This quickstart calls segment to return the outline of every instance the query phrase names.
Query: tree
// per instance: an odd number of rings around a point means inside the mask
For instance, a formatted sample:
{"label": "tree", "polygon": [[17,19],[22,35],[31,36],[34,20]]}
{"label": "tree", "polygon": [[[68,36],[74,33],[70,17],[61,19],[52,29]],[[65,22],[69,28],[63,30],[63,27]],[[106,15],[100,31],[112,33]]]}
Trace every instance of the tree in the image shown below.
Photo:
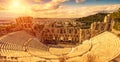
{"label": "tree", "polygon": [[116,18],[120,18],[120,7],[117,11],[112,13],[111,16],[116,19]]}
{"label": "tree", "polygon": [[78,21],[84,24],[85,25],[81,25],[83,26],[80,28],[85,29],[91,28],[90,27],[93,22],[99,22],[97,21],[102,22],[104,21],[104,17],[109,13],[99,13],[97,14],[88,16],[88,17],[79,18],[75,21]]}
{"label": "tree", "polygon": [[111,13],[112,18],[114,18],[115,22],[114,28],[115,30],[119,30],[120,32],[120,9],[119,7],[118,11]]}

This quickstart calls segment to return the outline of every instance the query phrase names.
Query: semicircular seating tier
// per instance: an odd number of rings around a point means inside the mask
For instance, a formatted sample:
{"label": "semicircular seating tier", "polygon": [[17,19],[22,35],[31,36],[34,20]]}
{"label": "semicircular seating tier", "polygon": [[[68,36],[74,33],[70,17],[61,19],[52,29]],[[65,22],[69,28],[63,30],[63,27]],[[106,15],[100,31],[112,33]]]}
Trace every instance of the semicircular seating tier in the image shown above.
{"label": "semicircular seating tier", "polygon": [[[38,39],[33,36],[29,35],[27,32],[23,31],[17,31],[19,32],[14,32],[6,35],[0,38],[0,60],[17,61],[29,62],[28,61],[34,62],[39,61],[37,62],[43,61],[43,62],[47,60],[59,61],[59,58],[57,56],[53,55],[50,53],[49,52],[49,47],[48,47],[40,42],[39,41]],[[76,47],[69,50],[68,48],[68,51],[71,51],[63,58],[65,58],[67,62],[91,62],[89,61],[94,62],[108,62],[120,55],[120,38],[113,34],[114,33],[107,32],[103,32],[105,33],[101,33],[101,34],[94,37],[83,42],[84,43],[77,46]],[[54,50],[53,48],[52,50]],[[57,51],[56,49],[55,51]]]}
{"label": "semicircular seating tier", "polygon": [[[68,62],[82,62],[80,61],[85,62],[90,62],[88,61],[93,62],[108,62],[115,58],[116,57],[120,55],[120,38],[113,34],[114,33],[107,32],[105,32],[92,38],[88,40],[87,39],[87,44],[86,42],[81,45],[77,46],[74,50],[76,51],[71,52],[68,57],[69,58],[71,58],[66,61]],[[81,47],[78,46],[86,46],[82,49]],[[80,55],[82,51],[82,53],[85,52],[85,54],[81,55]],[[89,46],[90,45],[92,46]]]}
{"label": "semicircular seating tier", "polygon": [[[33,57],[37,59],[39,58],[41,60],[42,58],[42,60],[44,59],[55,58],[53,57],[58,58],[55,56],[50,54],[49,51],[49,47],[48,47],[40,42],[38,39],[33,36],[29,35],[27,32],[23,31],[16,31],[18,32],[14,32],[6,35],[0,38],[0,58],[1,60],[5,60],[5,59],[10,61],[14,61],[16,58],[16,61],[20,60],[21,61],[25,61],[21,59],[28,58],[33,58]],[[40,60],[35,60],[38,61]]]}

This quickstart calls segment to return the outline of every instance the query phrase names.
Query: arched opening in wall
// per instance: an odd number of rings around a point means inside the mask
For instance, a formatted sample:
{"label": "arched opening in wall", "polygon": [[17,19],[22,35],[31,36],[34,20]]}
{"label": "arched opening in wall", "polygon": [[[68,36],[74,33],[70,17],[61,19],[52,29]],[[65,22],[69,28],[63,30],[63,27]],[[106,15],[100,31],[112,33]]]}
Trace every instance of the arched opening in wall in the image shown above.
{"label": "arched opening in wall", "polygon": [[51,29],[52,33],[54,33],[54,29]]}
{"label": "arched opening in wall", "polygon": [[65,35],[66,31],[64,28],[64,33]]}
{"label": "arched opening in wall", "polygon": [[73,30],[69,29],[69,33],[72,33],[72,31]]}
{"label": "arched opening in wall", "polygon": [[108,24],[107,31],[110,31],[111,29],[111,24]]}
{"label": "arched opening in wall", "polygon": [[77,29],[75,29],[75,34],[77,34]]}
{"label": "arched opening in wall", "polygon": [[101,31],[104,32],[105,30],[105,25],[104,23],[101,27]]}
{"label": "arched opening in wall", "polygon": [[60,34],[63,34],[63,30],[61,28],[60,30]]}
{"label": "arched opening in wall", "polygon": [[100,25],[95,25],[95,30],[98,30],[99,26]]}

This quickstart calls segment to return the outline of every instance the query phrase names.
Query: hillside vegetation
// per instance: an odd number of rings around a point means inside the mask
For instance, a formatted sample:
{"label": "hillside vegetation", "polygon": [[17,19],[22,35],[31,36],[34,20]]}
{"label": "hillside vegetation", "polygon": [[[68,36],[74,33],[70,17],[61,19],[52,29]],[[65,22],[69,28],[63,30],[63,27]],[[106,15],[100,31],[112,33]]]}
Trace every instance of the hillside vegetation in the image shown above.
{"label": "hillside vegetation", "polygon": [[[83,29],[89,29],[91,25],[91,23],[96,22],[103,22],[104,21],[104,17],[109,13],[99,13],[97,14],[88,16],[88,17],[79,18],[75,21],[78,21],[82,23],[83,23],[82,28]],[[120,9],[118,9],[118,11],[111,13],[112,18],[116,19],[115,20],[114,30],[115,28],[115,30],[119,30],[120,32]]]}
{"label": "hillside vegetation", "polygon": [[115,23],[114,28],[115,30],[119,30],[120,32],[120,8],[119,10],[111,14],[111,16],[115,19]]}
{"label": "hillside vegetation", "polygon": [[86,29],[90,28],[91,24],[91,23],[96,22],[103,22],[104,21],[104,17],[109,13],[97,13],[99,14],[91,15],[87,17],[80,18],[75,21],[78,21],[84,23],[82,27],[82,29]]}

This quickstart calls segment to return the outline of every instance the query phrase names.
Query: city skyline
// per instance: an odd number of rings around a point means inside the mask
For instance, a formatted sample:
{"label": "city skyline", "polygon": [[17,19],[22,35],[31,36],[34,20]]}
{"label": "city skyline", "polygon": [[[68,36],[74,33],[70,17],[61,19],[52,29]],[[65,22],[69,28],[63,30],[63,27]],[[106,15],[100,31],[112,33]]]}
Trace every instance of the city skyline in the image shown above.
{"label": "city skyline", "polygon": [[116,11],[119,7],[120,9],[120,3],[119,5],[120,0],[8,0],[10,1],[6,0],[0,0],[0,17],[13,17],[24,16],[28,16],[44,18],[76,18],[88,16],[94,14],[101,12],[106,12],[108,13]]}

